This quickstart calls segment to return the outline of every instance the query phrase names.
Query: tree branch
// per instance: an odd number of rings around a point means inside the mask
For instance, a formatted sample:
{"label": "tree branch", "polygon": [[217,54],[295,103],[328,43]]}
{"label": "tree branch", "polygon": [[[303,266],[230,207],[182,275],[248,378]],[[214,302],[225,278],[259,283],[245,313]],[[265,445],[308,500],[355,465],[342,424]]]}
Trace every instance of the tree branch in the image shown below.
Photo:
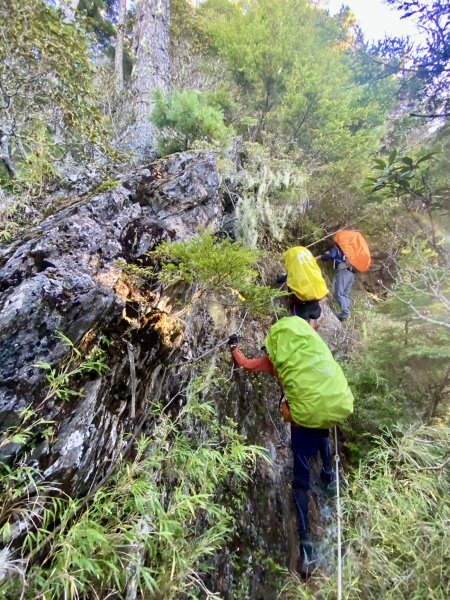
{"label": "tree branch", "polygon": [[412,469],[415,471],[428,471],[426,470],[433,471],[438,471],[443,469],[450,461],[450,454],[442,464],[437,466],[423,467],[416,467]]}
{"label": "tree branch", "polygon": [[389,293],[399,300],[401,302],[409,307],[413,311],[416,316],[412,318],[421,320],[433,325],[442,326],[450,330],[450,324],[443,321],[439,321],[426,316],[419,312],[419,310],[413,305],[411,300],[407,301],[386,286],[380,281],[381,286]]}
{"label": "tree branch", "polygon": [[412,117],[425,118],[433,119],[438,118],[445,118],[450,117],[450,113],[434,114],[423,114],[415,113],[411,113],[408,115]]}

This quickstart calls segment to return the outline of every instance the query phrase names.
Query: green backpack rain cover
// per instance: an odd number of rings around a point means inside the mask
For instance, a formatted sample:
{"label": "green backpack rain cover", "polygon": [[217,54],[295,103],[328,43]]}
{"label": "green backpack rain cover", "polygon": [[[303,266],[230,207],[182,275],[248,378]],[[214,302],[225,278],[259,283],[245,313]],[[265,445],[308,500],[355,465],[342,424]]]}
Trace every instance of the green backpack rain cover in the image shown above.
{"label": "green backpack rain cover", "polygon": [[310,428],[329,428],[344,419],[353,412],[353,396],[341,368],[334,359],[327,345],[306,321],[296,316],[281,319],[272,326],[265,340],[265,345],[287,398],[292,418],[297,424]]}

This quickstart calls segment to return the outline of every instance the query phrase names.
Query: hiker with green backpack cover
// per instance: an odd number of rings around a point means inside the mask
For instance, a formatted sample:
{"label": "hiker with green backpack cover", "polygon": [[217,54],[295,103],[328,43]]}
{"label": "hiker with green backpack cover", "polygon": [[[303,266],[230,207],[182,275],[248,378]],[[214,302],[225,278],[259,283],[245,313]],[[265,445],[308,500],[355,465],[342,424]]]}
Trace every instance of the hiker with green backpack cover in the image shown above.
{"label": "hiker with green backpack cover", "polygon": [[265,345],[268,355],[254,359],[247,359],[237,347],[238,340],[236,335],[230,336],[229,342],[235,367],[251,371],[270,371],[278,380],[283,390],[285,399],[281,406],[283,418],[291,423],[291,448],[293,456],[293,495],[297,516],[297,520],[300,543],[300,559],[299,570],[302,575],[308,576],[315,566],[315,558],[312,544],[309,538],[308,519],[309,459],[320,453],[323,465],[321,480],[328,488],[332,488],[335,481],[335,474],[332,468],[328,438],[329,428],[346,418],[353,410],[353,397],[341,368],[334,359],[327,345],[312,327],[304,320],[296,316],[281,318],[271,327],[265,340]]}

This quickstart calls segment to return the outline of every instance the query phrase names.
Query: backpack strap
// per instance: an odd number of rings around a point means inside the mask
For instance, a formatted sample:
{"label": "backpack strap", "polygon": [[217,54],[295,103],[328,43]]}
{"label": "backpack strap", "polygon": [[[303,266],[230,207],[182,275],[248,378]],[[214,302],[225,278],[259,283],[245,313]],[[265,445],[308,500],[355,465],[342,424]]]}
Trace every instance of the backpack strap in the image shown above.
{"label": "backpack strap", "polygon": [[297,424],[292,418],[288,402],[284,395],[285,394],[282,394],[279,401],[279,407],[283,421],[292,424],[290,425],[294,427],[298,427],[301,426]]}

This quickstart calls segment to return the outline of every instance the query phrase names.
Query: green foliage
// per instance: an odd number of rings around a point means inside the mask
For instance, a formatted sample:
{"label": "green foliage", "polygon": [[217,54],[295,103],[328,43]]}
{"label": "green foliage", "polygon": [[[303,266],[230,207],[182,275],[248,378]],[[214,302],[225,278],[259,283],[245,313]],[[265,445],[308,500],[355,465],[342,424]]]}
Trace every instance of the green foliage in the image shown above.
{"label": "green foliage", "polygon": [[26,143],[23,147],[23,161],[20,162],[18,170],[18,177],[24,187],[27,187],[33,195],[40,196],[43,192],[45,187],[56,174],[54,166],[55,160],[60,157],[63,150],[54,143],[45,123],[42,119],[38,119],[31,126]]}
{"label": "green foliage", "polygon": [[120,185],[120,181],[110,179],[106,179],[94,190],[93,194],[99,194],[114,190],[116,188]]}
{"label": "green foliage", "polygon": [[41,186],[43,181],[51,175],[54,163],[60,153],[55,147],[55,142],[50,140],[50,132],[58,131],[58,145],[63,143],[79,149],[86,143],[94,143],[106,148],[105,132],[92,89],[94,66],[89,59],[87,37],[81,22],[73,24],[62,23],[60,12],[44,0],[11,0],[0,5],[0,122],[2,131],[7,137],[6,144],[12,163],[18,165],[17,177],[24,180],[26,184]]}
{"label": "green foliage", "polygon": [[190,149],[195,141],[204,144],[218,143],[220,147],[225,145],[230,138],[232,132],[224,123],[222,113],[216,108],[210,105],[204,95],[191,90],[174,90],[168,99],[159,89],[154,94],[154,107],[150,118],[152,122],[162,133],[158,140],[158,148],[161,155],[165,155]]}
{"label": "green foliage", "polygon": [[350,46],[349,24],[330,16],[305,0],[281,0],[276,3],[266,0],[251,2],[227,2],[210,0],[200,7],[204,29],[210,37],[213,49],[224,59],[241,95],[241,101],[248,110],[245,127],[239,131],[245,135],[250,118],[255,119],[250,135],[252,140],[263,141],[275,150],[282,145],[301,148],[305,161],[341,160],[345,154],[360,152],[370,138],[365,125],[377,126],[381,124],[379,105],[374,97],[366,98],[366,89],[355,82],[347,59]]}
{"label": "green foliage", "polygon": [[[42,597],[48,600],[89,595],[94,588],[99,595],[112,593],[121,597],[133,586],[143,596],[169,600],[187,596],[196,598],[196,589],[201,589],[211,598],[216,596],[206,591],[200,577],[214,567],[213,555],[232,534],[235,519],[242,506],[233,501],[258,456],[267,460],[265,452],[257,446],[245,446],[232,421],[219,422],[213,404],[206,398],[215,386],[223,386],[223,382],[211,372],[191,380],[186,389],[186,398],[175,419],[165,414],[160,404],[153,405],[155,424],[150,437],[142,436],[137,440],[132,460],[122,462],[109,480],[87,498],[87,502],[63,497],[44,503],[44,491],[39,489],[44,510],[36,521],[39,525],[37,533],[27,533],[22,549],[23,557],[47,541],[45,561],[29,565],[23,581],[19,578],[3,582],[0,586],[2,597],[12,599],[23,588],[23,599]],[[25,498],[30,479],[18,483],[18,473],[6,477],[2,483],[11,489],[14,480],[17,500],[22,499],[24,514],[31,509]],[[0,514],[6,523],[11,523],[12,512]],[[56,517],[60,524],[55,530],[51,525]]]}
{"label": "green foliage", "polygon": [[386,160],[380,158],[376,159],[373,169],[382,173],[376,177],[370,177],[369,180],[373,183],[372,192],[383,190],[398,198],[405,195],[415,200],[423,198],[427,194],[428,189],[422,173],[423,168],[427,168],[427,163],[434,157],[434,153],[429,153],[422,156],[415,160],[409,156],[405,156],[398,158],[397,151],[394,149]]}
{"label": "green foliage", "polygon": [[[12,197],[2,199],[0,196],[0,244],[8,243],[13,240],[20,230],[20,208]],[[0,178],[0,187],[2,182]]]}
{"label": "green foliage", "polygon": [[54,422],[44,418],[39,418],[30,405],[21,411],[19,424],[9,427],[1,433],[0,442],[0,455],[4,455],[2,450],[10,444],[17,445],[23,447],[32,443],[37,436],[48,440],[51,436],[53,432],[52,423]]}
{"label": "green foliage", "polygon": [[397,265],[397,280],[391,290],[390,299],[384,306],[385,311],[399,318],[412,320],[437,325],[441,323],[443,327],[449,327],[450,293],[450,284],[448,278],[447,256],[449,251],[449,243],[444,239],[427,242],[418,238],[412,238],[402,250]]}
{"label": "green foliage", "polygon": [[[448,450],[450,442],[450,431],[448,427],[422,427],[408,430],[395,430],[385,439],[380,439],[368,458],[354,474],[345,495],[343,508],[344,518],[343,529],[346,552],[343,561],[343,599],[354,600],[442,600],[447,597],[450,585],[450,547],[448,543],[448,522],[450,518],[450,499],[448,492],[450,469]],[[288,583],[285,598],[292,599],[336,598],[336,574],[330,576],[324,575],[315,576],[311,586],[298,585],[297,579]]]}
{"label": "green foliage", "polygon": [[121,269],[127,276],[142,283],[146,282],[153,277],[152,273],[147,267],[143,267],[133,263],[128,263],[124,260],[120,259],[115,261],[115,265]]}
{"label": "green foliage", "polygon": [[238,242],[231,242],[228,238],[220,241],[212,234],[205,232],[187,240],[172,243],[162,242],[150,255],[153,260],[161,261],[161,270],[155,275],[162,284],[174,285],[181,282],[195,287],[195,299],[212,292],[221,294],[228,300],[227,305],[236,301],[243,302],[252,310],[258,314],[273,310],[272,299],[283,296],[286,294],[254,283],[257,273],[253,268],[260,255],[257,251],[246,248]]}
{"label": "green foliage", "polygon": [[77,8],[77,11],[84,16],[87,22],[89,31],[93,31],[101,48],[106,50],[111,45],[111,40],[115,37],[116,31],[112,21],[113,17],[113,8],[116,2],[109,0],[79,0]]}
{"label": "green foliage", "polygon": [[[386,328],[386,324],[382,323],[370,330],[371,341],[365,344],[363,350],[354,354],[343,365],[348,382],[357,401],[352,415],[342,427],[345,433],[344,447],[352,463],[357,464],[373,446],[374,436],[379,435],[384,430],[400,423],[407,424],[418,421],[418,409],[423,412],[426,400],[414,386],[405,386],[405,379],[408,384],[408,374],[401,365],[392,361],[392,355],[397,356],[401,346],[398,328]],[[408,392],[412,392],[411,397]]]}
{"label": "green foliage", "polygon": [[[402,258],[397,264],[397,280],[388,292],[388,298],[378,305],[377,312],[364,316],[366,337],[364,345],[350,356],[345,367],[348,379],[358,401],[355,405],[355,411],[349,421],[347,446],[355,459],[370,446],[372,440],[366,435],[373,436],[398,423],[406,424],[440,418],[446,420],[450,390],[450,357],[449,288],[447,270],[441,263],[438,253],[425,244],[404,248]],[[362,434],[366,434],[365,438],[357,439]]]}
{"label": "green foliage", "polygon": [[[243,193],[239,208],[243,222],[241,229],[252,244],[262,242],[265,246],[274,232],[278,243],[283,237],[281,224],[301,218],[300,207],[308,205],[310,218],[322,224],[324,213],[336,227],[351,219],[354,209],[365,201],[363,186],[369,160],[377,150],[384,131],[384,118],[393,105],[392,81],[373,60],[365,44],[354,39],[351,16],[345,11],[333,18],[316,4],[305,0],[262,0],[233,2],[222,0],[209,0],[198,7],[200,24],[209,40],[212,56],[225,64],[223,70],[234,105],[229,118],[236,130],[245,140],[261,144],[271,160],[279,159],[292,163],[284,172],[300,170],[305,180],[299,195],[293,186],[291,206],[270,196],[258,203],[249,195]],[[373,77],[368,82],[366,75],[369,69]]]}
{"label": "green foliage", "polygon": [[[8,545],[17,535],[20,531],[19,523],[32,527],[42,524],[46,509],[46,504],[52,501],[52,494],[59,491],[55,486],[42,480],[41,473],[36,469],[24,463],[20,463],[10,467],[5,464],[1,464],[0,491],[0,541],[7,547],[3,550],[2,565],[6,570],[10,568],[17,573],[17,561],[13,560],[8,564]],[[2,587],[0,583],[0,592],[4,598]],[[18,589],[14,584],[10,587]]]}
{"label": "green foliage", "polygon": [[70,400],[74,396],[81,396],[82,390],[75,390],[71,388],[73,380],[86,374],[94,373],[100,376],[106,373],[110,369],[104,361],[105,352],[101,348],[97,348],[84,359],[81,352],[75,346],[72,341],[59,331],[57,331],[57,336],[71,350],[62,367],[56,368],[44,361],[37,362],[34,366],[46,371],[46,380],[49,386],[45,401],[55,396],[59,399],[66,401]]}

